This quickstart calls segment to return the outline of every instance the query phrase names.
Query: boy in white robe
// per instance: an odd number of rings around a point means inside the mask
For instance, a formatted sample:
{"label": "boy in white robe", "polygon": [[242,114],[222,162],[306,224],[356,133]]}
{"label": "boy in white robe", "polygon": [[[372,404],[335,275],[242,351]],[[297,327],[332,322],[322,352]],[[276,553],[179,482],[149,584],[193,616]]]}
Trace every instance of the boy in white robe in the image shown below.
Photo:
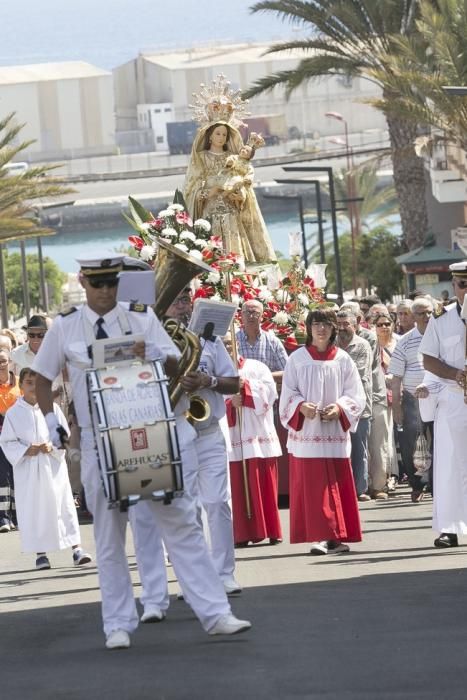
{"label": "boy in white robe", "polygon": [[[0,444],[7,458],[13,466],[17,514],[22,548],[23,552],[36,552],[36,570],[51,569],[46,551],[72,547],[74,565],[79,566],[90,562],[92,557],[81,549],[78,519],[68,475],[64,449],[56,449],[49,440],[49,432],[43,415],[36,402],[36,373],[27,367],[20,371],[19,385],[24,395],[7,411],[0,439]],[[59,406],[54,403],[54,410],[59,422],[69,435],[67,422]]]}

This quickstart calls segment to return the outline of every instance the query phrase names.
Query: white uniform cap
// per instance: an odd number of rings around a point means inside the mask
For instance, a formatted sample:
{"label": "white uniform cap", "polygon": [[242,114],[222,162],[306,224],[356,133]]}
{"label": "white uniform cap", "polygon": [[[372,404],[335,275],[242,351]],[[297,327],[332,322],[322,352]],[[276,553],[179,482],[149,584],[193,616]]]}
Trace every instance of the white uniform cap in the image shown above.
{"label": "white uniform cap", "polygon": [[80,265],[81,273],[85,276],[93,277],[98,276],[102,278],[104,276],[112,276],[117,274],[122,270],[123,264],[123,260],[125,256],[121,254],[104,253],[101,255],[77,259],[78,264]]}
{"label": "white uniform cap", "polygon": [[450,270],[453,276],[463,277],[467,277],[467,261],[462,261],[451,264],[449,267],[449,271]]}

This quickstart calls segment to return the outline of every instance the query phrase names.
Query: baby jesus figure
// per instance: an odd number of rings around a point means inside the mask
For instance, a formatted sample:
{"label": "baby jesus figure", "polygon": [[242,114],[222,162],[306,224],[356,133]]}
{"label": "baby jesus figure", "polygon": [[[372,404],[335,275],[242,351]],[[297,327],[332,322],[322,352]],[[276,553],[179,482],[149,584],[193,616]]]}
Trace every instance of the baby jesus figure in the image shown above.
{"label": "baby jesus figure", "polygon": [[254,178],[254,171],[250,161],[254,156],[256,149],[265,145],[263,137],[259,134],[252,132],[247,141],[242,147],[238,154],[232,154],[226,159],[225,168],[228,174],[227,178],[223,186],[223,190],[229,194],[230,201],[235,203],[238,209],[242,209],[247,197],[247,189],[252,186]]}

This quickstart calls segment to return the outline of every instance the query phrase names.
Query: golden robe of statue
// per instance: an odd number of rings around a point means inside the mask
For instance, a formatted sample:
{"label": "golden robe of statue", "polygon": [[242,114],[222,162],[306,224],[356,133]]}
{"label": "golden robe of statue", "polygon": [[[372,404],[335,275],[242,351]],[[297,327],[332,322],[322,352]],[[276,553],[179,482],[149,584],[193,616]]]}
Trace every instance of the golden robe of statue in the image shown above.
{"label": "golden robe of statue", "polygon": [[194,140],[184,188],[185,201],[193,219],[202,218],[210,219],[212,226],[212,235],[221,237],[227,252],[233,252],[243,256],[246,263],[268,263],[277,259],[253,189],[254,170],[250,164],[244,166],[241,183],[237,174],[234,178],[230,159],[230,167],[226,166],[226,161],[233,155],[238,155],[244,146],[241,135],[238,130],[226,121],[217,121],[200,128]]}

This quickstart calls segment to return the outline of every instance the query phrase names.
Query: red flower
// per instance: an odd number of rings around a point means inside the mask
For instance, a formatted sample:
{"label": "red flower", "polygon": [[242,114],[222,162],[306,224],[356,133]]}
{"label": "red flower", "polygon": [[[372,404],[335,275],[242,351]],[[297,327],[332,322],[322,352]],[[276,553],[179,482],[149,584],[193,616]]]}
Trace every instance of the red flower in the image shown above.
{"label": "red flower", "polygon": [[230,290],[232,294],[236,294],[241,295],[245,290],[245,285],[240,279],[236,278],[231,281],[230,286]]}
{"label": "red flower", "polygon": [[296,339],[294,335],[290,335],[285,339],[284,344],[284,346],[286,350],[290,351],[294,350],[298,348],[298,344]]}
{"label": "red flower", "polygon": [[144,246],[144,242],[143,239],[138,236],[130,236],[129,235],[128,240],[133,247],[137,250],[142,250],[140,249]]}
{"label": "red flower", "polygon": [[182,212],[177,212],[175,216],[176,221],[180,224],[185,225],[191,228],[193,226],[193,222],[191,218],[188,214],[188,213],[184,211]]}
{"label": "red flower", "polygon": [[315,287],[315,284],[313,278],[309,277],[310,276],[305,276],[304,280],[303,278],[303,283],[312,289],[316,288]]}
{"label": "red flower", "polygon": [[156,217],[148,222],[151,227],[157,231],[160,231],[164,226],[165,228],[165,220],[159,217]]}

